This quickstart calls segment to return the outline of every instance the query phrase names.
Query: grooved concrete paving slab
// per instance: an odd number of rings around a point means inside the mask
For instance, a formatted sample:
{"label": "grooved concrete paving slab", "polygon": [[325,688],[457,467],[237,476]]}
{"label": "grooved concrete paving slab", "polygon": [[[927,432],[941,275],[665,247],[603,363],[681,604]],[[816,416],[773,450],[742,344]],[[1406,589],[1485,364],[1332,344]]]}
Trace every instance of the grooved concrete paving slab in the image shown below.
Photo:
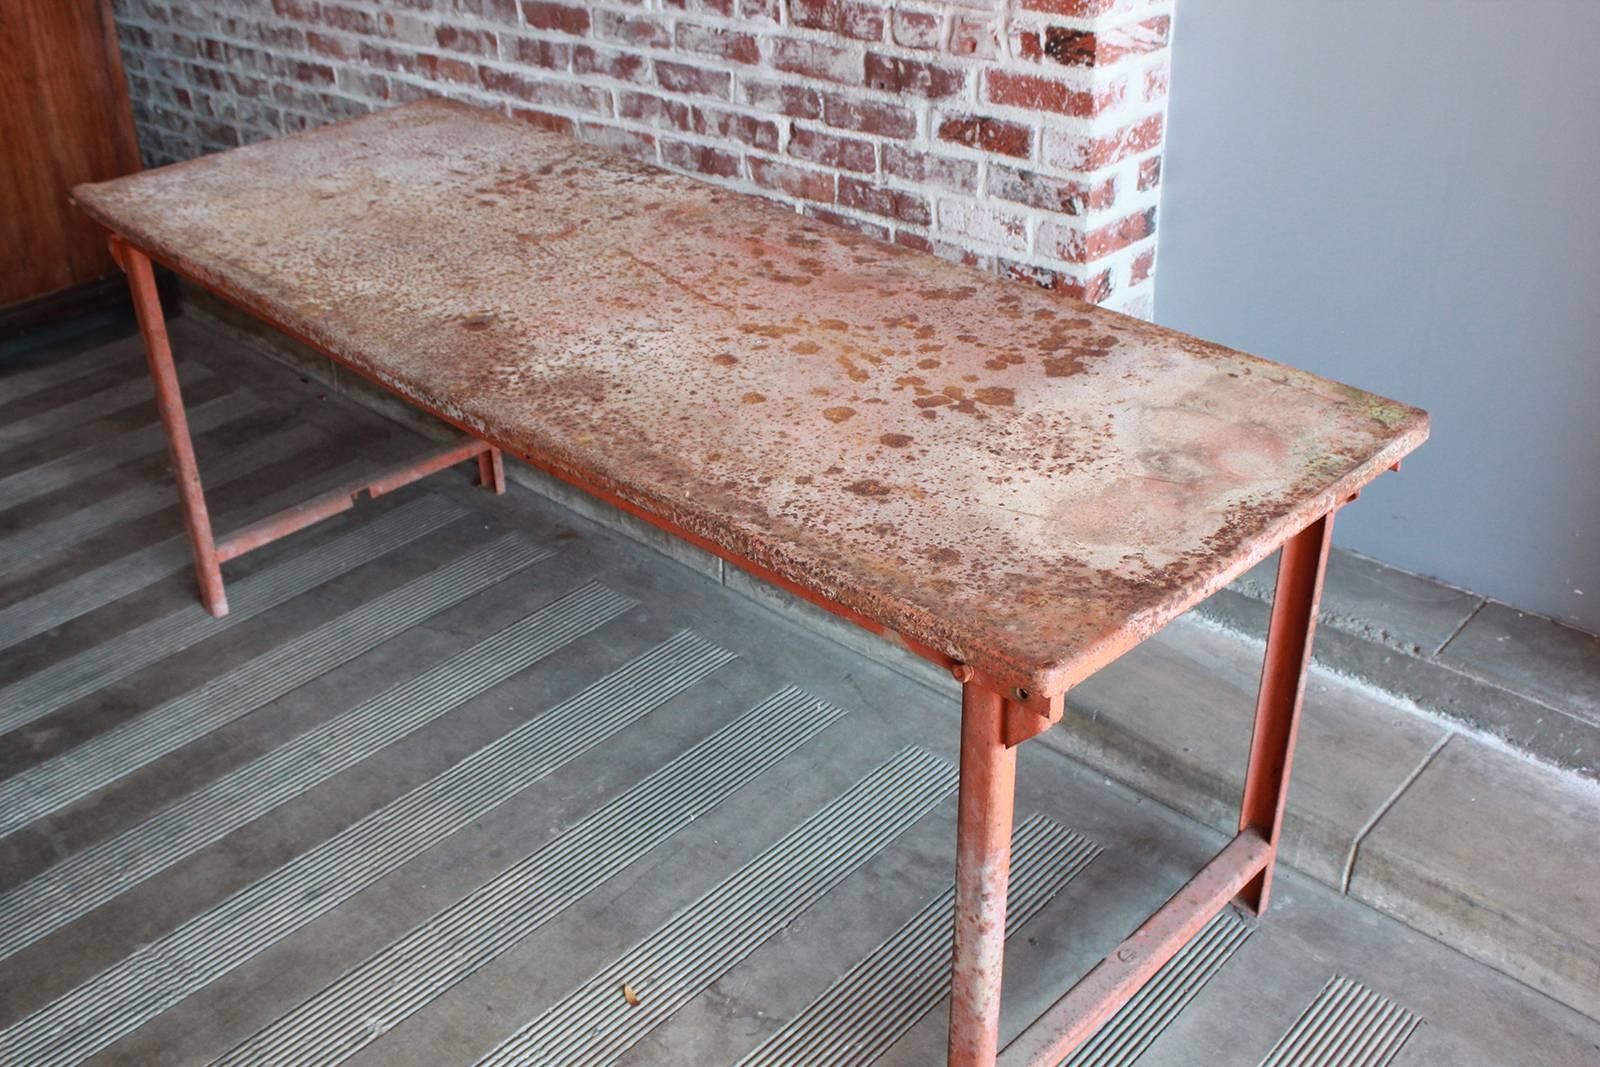
{"label": "grooved concrete paving slab", "polygon": [[1600,789],[1575,789],[1559,776],[1459,735],[1451,740],[1361,845],[1350,888],[1351,894],[1593,1016],[1600,1016],[1600,829]]}
{"label": "grooved concrete paving slab", "polygon": [[[1600,636],[1587,634],[1536,615],[1521,612],[1498,602],[1487,603],[1446,647],[1439,659],[1474,675],[1573,714],[1600,726]],[[1600,758],[1600,753],[1592,753],[1590,758]]]}
{"label": "grooved concrete paving slab", "polygon": [[[1069,694],[1064,726],[1045,735],[1044,742],[1105,771],[1124,783],[1222,831],[1236,830],[1262,650],[1192,618],[1176,623]],[[1340,889],[1355,843],[1445,736],[1445,730],[1374,698],[1370,693],[1316,669],[1309,681],[1286,818],[1284,852],[1290,863]]]}
{"label": "grooved concrete paving slab", "polygon": [[[1330,554],[1319,616],[1321,623],[1417,656],[1436,654],[1485,601],[1476,594],[1395,568],[1348,550],[1335,548]],[[1255,599],[1270,601],[1275,590],[1277,559],[1276,553],[1231,584],[1230,588]]]}
{"label": "grooved concrete paving slab", "polygon": [[1462,970],[1458,953],[1400,923],[1332,892],[1293,871],[1275,881],[1274,904],[1269,918],[1192,1004],[1170,1026],[1160,1042],[1138,1061],[1138,1067],[1257,1067],[1335,975],[1350,977],[1422,1020],[1393,1062],[1393,1067],[1590,1067],[1600,1060],[1600,1024],[1502,974]]}
{"label": "grooved concrete paving slab", "polygon": [[[98,1017],[99,1037],[72,1037],[97,1065],[208,1065],[405,937],[435,943],[429,920],[491,888],[509,938],[456,971],[453,958],[381,970],[384,980],[412,984],[379,997],[406,1009],[353,1055],[309,1062],[424,1067],[470,1064],[627,952],[909,744],[950,761],[957,746],[956,686],[933,672],[924,686],[761,607],[759,590],[680,566],[518,488],[494,499],[462,477],[443,475],[240,561],[237,575],[260,574],[438,493],[465,516],[91,693],[11,734],[0,776],[76,751],[199,685],[226,686],[237,668],[509,535],[555,552],[262,705],[171,746],[157,732],[143,765],[0,839],[0,889],[84,852],[389,692],[574,590],[596,582],[636,602],[636,608],[314,784],[11,956],[0,969],[0,1032],[50,1004],[95,1002],[94,1011],[54,1010],[70,1031]],[[1395,1067],[1591,1067],[1600,1048],[1599,1024],[1287,868],[1278,876],[1274,912],[1205,983],[1157,1006],[1160,1027],[1102,1043],[1157,1067],[1255,1067],[1336,972],[1350,975],[1423,1019]],[[669,1067],[736,1064],[950,886],[955,804],[947,797],[709,984],[663,1007],[648,1033],[632,1032],[598,1062]],[[1224,837],[1043,744],[1028,744],[1019,756],[1018,822],[1041,815],[1099,853],[1051,891],[1010,941],[1004,1032],[1015,1033],[1209,857]],[[700,807],[667,837],[645,815],[619,832],[616,863],[583,879],[546,921],[510,923],[520,860],[562,851],[562,835],[656,795],[639,784],[696,755],[753,708],[792,685],[849,715],[809,726]],[[1352,820],[1432,736],[1384,728],[1362,748],[1355,698],[1338,688],[1323,736],[1300,753],[1307,816],[1291,827],[1305,855],[1346,840]],[[1235,636],[1181,622],[1146,660],[1127,660],[1126,701],[1142,687],[1189,700],[1192,712],[1174,716],[1220,755],[1253,690],[1257,658]],[[0,672],[62,663],[195,602],[191,582],[172,577],[71,622],[43,648],[0,649]],[[620,679],[687,631],[736,657],[660,691],[626,683],[619,692],[644,703],[626,715],[584,697],[600,679]],[[341,401],[307,403],[319,390],[252,363],[229,377],[260,390],[274,411],[299,410],[316,425],[355,427],[374,450],[416,443]],[[146,946],[177,937],[194,967],[159,976],[162,1000],[92,998]],[[874,1062],[891,1067],[925,1067],[942,1062],[945,1014],[935,986],[923,1016]],[[302,879],[298,873],[359,838],[352,861],[375,865],[357,884]],[[263,892],[276,886],[271,908],[249,909],[250,922],[210,922]],[[893,997],[903,974],[874,974],[858,1002]],[[572,740],[571,759],[539,762],[546,737]],[[585,745],[585,713],[607,718],[604,744]],[[1183,780],[1189,747],[1163,755]],[[495,933],[468,920],[446,938]],[[70,1061],[65,1037],[40,1062]],[[1125,697],[1101,692],[1107,723]],[[1068,717],[1069,731],[1091,725],[1080,709]],[[1231,788],[1196,771],[1191,785]],[[1371,764],[1341,783],[1338,767]]]}
{"label": "grooved concrete paving slab", "polygon": [[[1600,778],[1600,725],[1466,672],[1438,657],[1414,656],[1333,626],[1319,626],[1314,649],[1315,662],[1337,672],[1499,739],[1536,758],[1593,778]],[[1196,609],[1195,614],[1259,641],[1266,631],[1269,605],[1226,588]]]}

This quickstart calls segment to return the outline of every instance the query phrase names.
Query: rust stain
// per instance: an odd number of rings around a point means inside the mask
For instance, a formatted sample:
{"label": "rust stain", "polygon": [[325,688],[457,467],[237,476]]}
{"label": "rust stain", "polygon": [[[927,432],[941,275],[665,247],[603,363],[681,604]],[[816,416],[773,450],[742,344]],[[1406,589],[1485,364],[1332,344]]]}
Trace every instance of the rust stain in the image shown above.
{"label": "rust stain", "polygon": [[[1428,435],[1423,412],[1327,380],[840,228],[459,104],[431,100],[74,191],[83,209],[130,241],[402,395],[542,466],[587,478],[601,490],[932,648],[1038,693],[1055,693],[1149,634],[1402,458]],[[848,431],[816,435],[812,428],[848,409]]]}
{"label": "rust stain", "polygon": [[834,423],[842,423],[853,417],[856,413],[854,409],[847,406],[835,406],[824,409],[822,413],[827,420]]}

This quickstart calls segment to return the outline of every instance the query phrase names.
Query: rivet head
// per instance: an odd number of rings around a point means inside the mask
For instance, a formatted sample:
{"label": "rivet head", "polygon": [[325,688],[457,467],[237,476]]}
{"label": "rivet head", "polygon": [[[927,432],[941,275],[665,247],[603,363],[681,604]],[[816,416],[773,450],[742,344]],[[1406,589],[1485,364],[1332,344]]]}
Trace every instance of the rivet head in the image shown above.
{"label": "rivet head", "polygon": [[961,663],[956,663],[951,668],[952,674],[957,681],[963,684],[970,682],[975,676],[975,670],[968,665]]}

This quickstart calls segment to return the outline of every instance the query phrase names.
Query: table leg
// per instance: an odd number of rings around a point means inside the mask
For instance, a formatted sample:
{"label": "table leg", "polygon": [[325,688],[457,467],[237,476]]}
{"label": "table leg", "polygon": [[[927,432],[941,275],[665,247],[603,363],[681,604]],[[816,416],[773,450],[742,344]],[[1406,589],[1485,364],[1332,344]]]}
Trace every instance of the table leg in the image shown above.
{"label": "table leg", "polygon": [[997,1051],[1015,779],[1015,749],[1004,744],[1004,698],[969,681],[963,685],[954,941],[948,1059],[948,1067],[993,1067]]}
{"label": "table leg", "polygon": [[491,448],[478,455],[479,483],[498,495],[505,493],[505,477],[501,449]]}
{"label": "table leg", "polygon": [[203,606],[214,617],[226,616],[228,609],[217,553],[175,370],[159,297],[150,260],[141,251],[113,237],[112,254],[128,276],[132,298],[145,348],[159,412],[166,431],[185,524],[191,547]]}
{"label": "table leg", "polygon": [[1245,885],[1236,900],[1257,916],[1266,910],[1288,791],[1291,766],[1333,522],[1331,511],[1286,542],[1281,552],[1241,809],[1240,830],[1257,830],[1268,842],[1272,853],[1262,873]]}

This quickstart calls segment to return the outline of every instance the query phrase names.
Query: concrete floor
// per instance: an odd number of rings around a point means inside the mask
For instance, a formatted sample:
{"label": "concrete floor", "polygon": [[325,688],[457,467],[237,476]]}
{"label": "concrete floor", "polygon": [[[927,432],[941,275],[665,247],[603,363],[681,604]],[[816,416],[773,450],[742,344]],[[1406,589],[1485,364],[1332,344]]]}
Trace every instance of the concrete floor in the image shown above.
{"label": "concrete floor", "polygon": [[[720,585],[518,488],[496,500],[456,469],[228,566],[235,613],[224,627],[202,615],[182,555],[155,551],[179,530],[158,454],[135,442],[153,414],[120,411],[78,426],[45,417],[102,383],[25,367],[0,377],[0,420],[30,419],[39,431],[1,456],[0,553],[48,520],[68,531],[26,567],[0,572],[0,609],[30,603],[0,635],[0,799],[0,1064],[342,1063],[927,1064],[942,1062],[943,902],[953,855],[956,701],[804,630]],[[1600,1062],[1600,1024],[1307,877],[1282,869],[1267,921],[1223,920],[1073,1064],[1585,1065]],[[1050,745],[1026,745],[1020,757],[1019,823],[1034,815],[1020,872],[1030,916],[1010,941],[1004,1029],[1016,1032],[1221,846],[1220,834],[1091,771]],[[203,474],[265,439],[285,438],[283,454],[220,490],[215,510],[247,518],[254,501],[316,483],[329,469],[417,451],[421,441],[274,366],[231,364],[181,321],[173,325],[180,356],[213,370],[197,388],[228,410],[198,444]],[[94,375],[136,373],[138,346],[120,340],[117,356],[77,355]],[[79,521],[116,495],[128,518],[84,533]],[[65,598],[51,592],[89,571],[105,576]]]}

